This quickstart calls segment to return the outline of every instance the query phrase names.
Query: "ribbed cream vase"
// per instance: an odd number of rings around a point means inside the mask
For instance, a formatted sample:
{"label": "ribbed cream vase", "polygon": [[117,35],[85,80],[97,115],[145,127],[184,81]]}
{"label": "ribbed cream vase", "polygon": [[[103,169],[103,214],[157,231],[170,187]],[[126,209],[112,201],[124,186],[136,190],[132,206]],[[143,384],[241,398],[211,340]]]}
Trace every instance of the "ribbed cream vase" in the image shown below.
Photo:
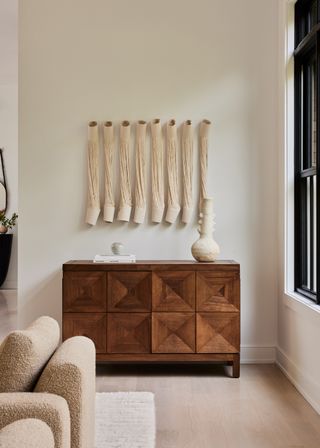
{"label": "ribbed cream vase", "polygon": [[145,156],[146,134],[146,130],[147,126],[145,121],[139,120],[136,126],[136,155],[135,153],[136,161],[136,175],[135,196],[135,200],[134,223],[140,224],[144,222],[146,210],[146,167]]}
{"label": "ribbed cream vase", "polygon": [[112,121],[106,121],[103,126],[104,145],[105,165],[105,197],[103,219],[107,222],[113,222],[114,217],[115,207],[113,187],[113,167],[114,145],[114,129]]}
{"label": "ribbed cream vase", "polygon": [[88,125],[88,136],[87,159],[87,176],[88,180],[87,201],[87,205],[85,221],[91,225],[95,225],[97,221],[100,211],[99,184],[99,140],[98,125],[96,121],[91,121]]}
{"label": "ribbed cream vase", "polygon": [[129,221],[132,207],[131,190],[130,167],[129,157],[130,145],[130,125],[129,121],[122,121],[120,128],[120,202],[118,214],[117,219],[121,221]]}
{"label": "ribbed cream vase", "polygon": [[215,261],[218,257],[220,253],[220,249],[218,245],[212,236],[214,228],[213,200],[212,198],[211,198],[204,198],[202,204],[202,211],[200,214],[199,226],[198,231],[200,235],[196,242],[192,246],[191,251],[193,256],[197,261],[202,262],[211,262]]}

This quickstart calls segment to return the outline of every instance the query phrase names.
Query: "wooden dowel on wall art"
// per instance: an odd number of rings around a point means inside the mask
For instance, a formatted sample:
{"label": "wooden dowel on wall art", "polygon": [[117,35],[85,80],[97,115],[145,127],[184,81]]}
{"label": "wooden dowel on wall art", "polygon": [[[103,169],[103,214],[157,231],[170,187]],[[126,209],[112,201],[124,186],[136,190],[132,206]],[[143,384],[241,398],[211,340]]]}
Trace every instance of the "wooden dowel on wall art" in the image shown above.
{"label": "wooden dowel on wall art", "polygon": [[200,170],[200,192],[199,209],[201,213],[202,207],[203,199],[207,197],[207,181],[208,159],[208,137],[211,125],[211,121],[204,119],[200,125],[200,146],[199,150]]}
{"label": "wooden dowel on wall art", "polygon": [[193,200],[192,202],[193,184],[193,131],[191,119],[184,122],[182,130],[182,163],[183,185],[183,203],[182,218],[182,222],[187,223],[190,221],[192,210]]}
{"label": "wooden dowel on wall art", "polygon": [[139,120],[136,126],[136,152],[135,156],[136,164],[136,174],[135,197],[135,203],[134,222],[139,224],[144,222],[146,209],[146,184],[145,161],[145,153],[146,131],[146,122],[142,120]]}
{"label": "wooden dowel on wall art", "polygon": [[151,123],[151,134],[152,156],[152,221],[159,224],[162,220],[164,211],[164,191],[163,152],[163,139],[161,127],[160,119],[156,118]]}
{"label": "wooden dowel on wall art", "polygon": [[114,144],[114,129],[112,121],[106,121],[103,126],[104,145],[105,165],[105,194],[104,211],[104,215],[103,219],[107,222],[113,222],[114,217],[115,207],[113,187],[113,166]]}
{"label": "wooden dowel on wall art", "polygon": [[91,121],[88,125],[88,136],[87,159],[87,173],[88,181],[87,204],[86,216],[85,221],[91,225],[95,225],[97,221],[100,211],[99,184],[99,142],[98,125],[96,121]]}
{"label": "wooden dowel on wall art", "polygon": [[167,124],[167,159],[168,181],[168,204],[166,216],[166,221],[170,223],[174,223],[175,222],[180,211],[179,198],[179,194],[178,167],[178,163],[177,159],[178,155],[177,130],[175,120],[171,119]]}
{"label": "wooden dowel on wall art", "polygon": [[132,202],[131,195],[130,164],[129,160],[130,142],[130,125],[129,121],[122,121],[120,128],[120,204],[117,219],[121,221],[129,221],[131,212]]}

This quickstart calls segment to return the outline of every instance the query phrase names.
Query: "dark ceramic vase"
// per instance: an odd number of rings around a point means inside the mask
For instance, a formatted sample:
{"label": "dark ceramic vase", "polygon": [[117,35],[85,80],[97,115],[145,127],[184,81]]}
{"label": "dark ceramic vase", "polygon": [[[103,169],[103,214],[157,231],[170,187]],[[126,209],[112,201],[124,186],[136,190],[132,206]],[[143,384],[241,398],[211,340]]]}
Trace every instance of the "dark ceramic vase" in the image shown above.
{"label": "dark ceramic vase", "polygon": [[13,234],[0,234],[0,288],[5,281],[7,274],[10,260],[12,244]]}

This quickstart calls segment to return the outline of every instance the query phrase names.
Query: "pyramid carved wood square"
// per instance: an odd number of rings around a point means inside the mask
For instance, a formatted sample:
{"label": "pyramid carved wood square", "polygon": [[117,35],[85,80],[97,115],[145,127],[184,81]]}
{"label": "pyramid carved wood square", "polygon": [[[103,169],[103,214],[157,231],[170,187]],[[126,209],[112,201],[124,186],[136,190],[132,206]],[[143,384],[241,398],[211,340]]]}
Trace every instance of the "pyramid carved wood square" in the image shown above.
{"label": "pyramid carved wood square", "polygon": [[65,312],[71,311],[72,312],[101,312],[106,311],[106,273],[102,272],[90,272],[81,271],[77,272],[65,272],[63,279],[63,289],[64,299],[63,304]]}
{"label": "pyramid carved wood square", "polygon": [[239,279],[234,276],[230,276],[222,275],[221,277],[217,276],[217,273],[211,272],[198,272],[196,278],[197,300],[197,310],[202,311],[213,312],[217,311],[226,312],[239,311],[239,295],[236,291],[236,288],[239,288]]}
{"label": "pyramid carved wood square", "polygon": [[152,353],[191,353],[195,352],[195,313],[160,313],[156,312],[152,314]]}
{"label": "pyramid carved wood square", "polygon": [[108,338],[107,347],[108,353],[150,353],[151,350],[150,345],[150,313],[108,313]]}
{"label": "pyramid carved wood square", "polygon": [[234,353],[239,352],[240,348],[239,327],[240,324],[239,313],[222,313],[220,312],[216,313],[197,313],[197,353]]}
{"label": "pyramid carved wood square", "polygon": [[131,311],[136,312],[151,311],[151,279],[152,281],[151,273],[147,272],[123,272],[112,272],[108,274],[108,311],[124,312]]}
{"label": "pyramid carved wood square", "polygon": [[195,273],[188,271],[175,271],[165,272],[154,272],[152,279],[152,289],[153,311],[194,311],[195,307]]}
{"label": "pyramid carved wood square", "polygon": [[74,336],[85,336],[89,338],[94,342],[96,349],[97,353],[106,353],[106,338],[107,334],[106,323],[106,314],[100,313],[67,313],[64,315],[63,326],[63,338],[64,340]]}

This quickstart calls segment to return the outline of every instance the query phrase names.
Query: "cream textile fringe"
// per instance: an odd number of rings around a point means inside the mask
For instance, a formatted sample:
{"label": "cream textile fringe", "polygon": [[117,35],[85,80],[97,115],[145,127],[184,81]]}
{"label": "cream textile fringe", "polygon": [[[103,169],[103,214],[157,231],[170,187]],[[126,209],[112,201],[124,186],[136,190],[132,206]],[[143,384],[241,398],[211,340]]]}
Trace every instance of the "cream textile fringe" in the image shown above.
{"label": "cream textile fringe", "polygon": [[130,145],[130,121],[122,121],[120,129],[120,207],[118,213],[117,219],[123,221],[129,221],[131,212],[132,203],[131,194],[130,171],[129,153]]}
{"label": "cream textile fringe", "polygon": [[199,209],[201,213],[202,207],[203,199],[207,197],[207,180],[208,158],[208,135],[210,130],[211,124],[210,120],[204,119],[200,125],[200,146],[199,150],[200,166],[200,192]]}
{"label": "cream textile fringe", "polygon": [[146,128],[147,126],[145,121],[139,120],[136,126],[136,175],[135,198],[135,205],[134,222],[139,224],[143,222],[145,218],[146,206],[146,189],[145,154],[146,132]]}
{"label": "cream textile fringe", "polygon": [[166,221],[170,223],[174,223],[180,211],[179,198],[178,175],[178,169],[177,154],[178,150],[177,137],[177,131],[176,124],[175,120],[170,120],[167,124],[167,159],[168,181],[168,206],[166,216]]}
{"label": "cream textile fringe", "polygon": [[187,223],[189,222],[191,217],[192,211],[192,201],[193,165],[193,132],[191,119],[184,122],[182,130],[182,164],[183,186],[183,203],[182,222]]}
{"label": "cream textile fringe", "polygon": [[152,221],[159,224],[162,220],[164,211],[164,183],[163,160],[163,140],[160,119],[157,118],[152,121],[151,126],[152,157]]}
{"label": "cream textile fringe", "polygon": [[87,207],[86,214],[85,222],[91,225],[95,225],[97,221],[100,211],[99,184],[99,142],[98,125],[96,121],[91,121],[88,125],[88,137],[87,160],[88,191]]}
{"label": "cream textile fringe", "polygon": [[114,142],[114,130],[112,121],[106,121],[103,126],[104,143],[105,165],[105,192],[104,215],[104,221],[109,222],[113,222],[114,217],[115,207],[113,187],[113,164]]}

